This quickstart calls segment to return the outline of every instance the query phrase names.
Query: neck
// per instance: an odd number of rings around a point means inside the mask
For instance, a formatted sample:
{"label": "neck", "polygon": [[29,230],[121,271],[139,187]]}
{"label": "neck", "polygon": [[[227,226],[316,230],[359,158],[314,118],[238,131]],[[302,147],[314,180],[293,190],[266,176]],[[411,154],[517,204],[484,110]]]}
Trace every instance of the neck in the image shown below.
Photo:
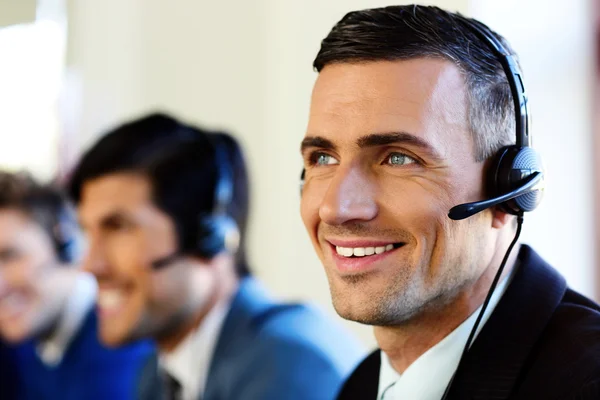
{"label": "neck", "polygon": [[[215,279],[213,283],[212,291],[206,300],[202,302],[202,306],[197,307],[196,311],[189,316],[178,328],[174,330],[169,334],[157,339],[157,344],[161,353],[169,353],[176,349],[185,339],[189,335],[200,327],[203,322],[217,304],[219,304],[232,298],[236,292],[239,285],[239,281],[233,267],[221,266],[215,265]],[[201,290],[193,290],[193,292],[201,292]]]}
{"label": "neck", "polygon": [[[374,328],[375,337],[381,350],[385,352],[395,370],[401,374],[416,360],[428,350],[437,344],[454,330],[482,305],[504,256],[505,249],[495,254],[486,270],[475,282],[464,289],[450,302],[441,307],[425,311],[408,321],[396,326],[378,326]],[[500,280],[501,282],[512,270],[516,262],[518,253],[518,246],[516,246],[509,258]]]}

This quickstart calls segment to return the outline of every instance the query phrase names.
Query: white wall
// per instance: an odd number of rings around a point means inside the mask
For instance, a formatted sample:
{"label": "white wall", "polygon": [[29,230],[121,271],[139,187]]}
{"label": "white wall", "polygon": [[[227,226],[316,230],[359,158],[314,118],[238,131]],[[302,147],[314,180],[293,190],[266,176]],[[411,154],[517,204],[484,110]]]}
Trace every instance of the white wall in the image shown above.
{"label": "white wall", "polygon": [[29,23],[34,21],[36,17],[36,0],[0,0],[0,27],[4,27],[16,24]]}
{"label": "white wall", "polygon": [[39,0],[37,10],[35,1],[27,0],[0,0],[0,168],[10,170],[20,170],[25,168],[44,179],[51,178],[58,165],[58,140],[60,129],[56,111],[64,70],[64,60],[66,48],[66,21],[64,3],[60,0]]}
{"label": "white wall", "polygon": [[[186,0],[171,2],[159,0],[104,0],[100,1],[72,1],[70,5],[69,88],[66,95],[68,130],[80,146],[87,146],[101,130],[141,112],[158,107],[171,110],[189,120],[211,126],[230,128],[246,146],[253,181],[250,254],[256,272],[276,294],[290,299],[309,298],[319,303],[333,315],[326,279],[300,221],[298,181],[301,165],[298,147],[306,126],[310,93],[316,75],[311,66],[321,40],[339,19],[350,10],[386,5],[395,2],[368,0],[306,1],[275,0],[215,2]],[[519,4],[520,14],[507,16],[507,10],[516,7],[516,1],[472,0],[448,0],[431,2],[448,9],[478,16],[508,36],[521,52],[528,82],[532,106],[535,112],[536,143],[546,157],[549,173],[547,197],[540,210],[526,220],[525,238],[565,272],[576,287],[589,294],[593,291],[592,272],[591,223],[585,218],[591,208],[590,146],[590,94],[587,86],[589,73],[584,5],[571,5],[569,15],[552,14],[536,0],[534,5]],[[369,345],[374,344],[370,328],[344,322]],[[536,33],[528,28],[539,19],[540,12],[544,12],[546,30]],[[566,37],[558,38],[558,32],[566,31]]]}

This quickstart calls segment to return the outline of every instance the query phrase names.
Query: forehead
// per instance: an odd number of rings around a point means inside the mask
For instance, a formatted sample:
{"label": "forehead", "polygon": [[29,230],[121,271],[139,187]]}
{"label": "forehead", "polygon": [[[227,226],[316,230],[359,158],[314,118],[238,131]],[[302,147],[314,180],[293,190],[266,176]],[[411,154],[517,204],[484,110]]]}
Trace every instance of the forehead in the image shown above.
{"label": "forehead", "polygon": [[131,173],[116,173],[107,175],[85,182],[82,187],[81,198],[78,211],[80,218],[84,223],[91,224],[111,213],[118,212],[136,212],[141,208],[146,207],[151,205],[151,186],[149,180],[145,177],[139,174]]}
{"label": "forehead", "polygon": [[23,212],[19,210],[11,208],[7,208],[5,209],[0,209],[0,244],[5,244],[16,240],[20,241],[24,241],[32,243],[37,243],[41,240],[44,241],[43,237],[47,235],[42,227]]}
{"label": "forehead", "polygon": [[456,140],[455,133],[460,134],[468,141],[468,120],[466,87],[460,70],[452,63],[446,60],[426,58],[419,58],[403,61],[384,61],[360,63],[343,63],[329,65],[322,70],[317,80],[312,94],[310,116],[307,135],[322,136],[339,143],[348,140],[354,141],[357,137],[367,134],[402,131],[410,133],[443,147],[444,142]]}

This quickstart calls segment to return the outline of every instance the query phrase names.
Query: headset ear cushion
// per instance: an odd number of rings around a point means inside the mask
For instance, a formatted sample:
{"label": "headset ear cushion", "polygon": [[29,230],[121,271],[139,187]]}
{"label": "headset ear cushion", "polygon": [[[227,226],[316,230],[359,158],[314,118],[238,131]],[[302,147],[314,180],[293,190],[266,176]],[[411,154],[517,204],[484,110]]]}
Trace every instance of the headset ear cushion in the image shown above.
{"label": "headset ear cushion", "polygon": [[[489,191],[492,197],[498,196],[512,191],[520,187],[524,179],[535,172],[544,173],[543,163],[538,153],[532,147],[526,147],[520,148],[516,146],[509,146],[500,150],[490,166],[490,170]],[[503,211],[516,215],[522,212],[529,212],[537,208],[543,197],[543,190],[541,186],[540,188],[519,196],[514,199],[500,205]]]}
{"label": "headset ear cushion", "polygon": [[58,257],[61,262],[70,264],[76,262],[79,256],[79,247],[81,238],[78,235],[78,228],[76,223],[72,217],[70,210],[63,210],[58,213],[56,222],[52,229],[52,236]]}
{"label": "headset ear cushion", "polygon": [[[543,162],[539,154],[532,147],[525,147],[519,151],[514,160],[513,165],[513,171],[520,171],[514,183],[514,186],[518,187],[520,180],[535,172],[540,172],[544,174]],[[539,185],[540,189],[529,192],[514,199],[514,201],[521,210],[525,212],[534,211],[540,203],[543,197],[543,185]]]}
{"label": "headset ear cushion", "polygon": [[239,230],[234,220],[226,215],[220,215],[204,214],[199,217],[197,251],[201,257],[211,258],[223,251],[233,254],[238,250],[240,238]]}

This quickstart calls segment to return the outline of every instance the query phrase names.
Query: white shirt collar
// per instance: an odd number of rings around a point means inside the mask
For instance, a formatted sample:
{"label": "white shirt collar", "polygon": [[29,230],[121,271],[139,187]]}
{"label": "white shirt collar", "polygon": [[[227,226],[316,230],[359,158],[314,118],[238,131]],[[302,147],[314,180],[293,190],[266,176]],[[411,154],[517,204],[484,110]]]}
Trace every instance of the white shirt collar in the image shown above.
{"label": "white shirt collar", "polygon": [[83,324],[88,313],[93,307],[95,303],[97,292],[97,285],[94,277],[89,274],[84,272],[80,272],[77,277],[72,292],[67,299],[66,303],[59,319],[57,327],[52,336],[36,345],[36,352],[38,356],[46,366],[52,367],[57,365],[61,362],[69,344],[70,344]]}
{"label": "white shirt collar", "polygon": [[230,307],[230,301],[216,304],[196,329],[192,332],[171,352],[160,354],[159,361],[161,368],[179,382],[182,388],[182,400],[196,400],[204,392],[212,358],[222,327]]}
{"label": "white shirt collar", "polygon": [[[425,400],[439,400],[442,396],[456,369],[471,330],[481,309],[481,305],[472,315],[447,336],[423,354],[408,367],[401,376],[394,370],[387,355],[382,350],[381,357],[380,376],[379,381],[378,400],[414,399]],[[478,327],[475,337],[477,336],[491,315],[507,288],[517,267],[516,264],[510,274],[498,284],[485,311],[481,322]]]}

